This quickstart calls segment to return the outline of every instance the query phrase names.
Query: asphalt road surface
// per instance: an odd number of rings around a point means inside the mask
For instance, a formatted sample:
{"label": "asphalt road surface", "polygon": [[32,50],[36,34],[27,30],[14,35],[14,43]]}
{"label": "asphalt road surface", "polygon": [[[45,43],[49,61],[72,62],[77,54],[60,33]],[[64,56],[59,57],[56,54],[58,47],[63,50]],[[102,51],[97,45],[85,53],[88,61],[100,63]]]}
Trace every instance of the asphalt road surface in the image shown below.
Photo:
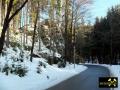
{"label": "asphalt road surface", "polygon": [[108,88],[99,88],[98,81],[99,77],[109,77],[110,75],[110,73],[108,69],[104,67],[95,65],[85,65],[89,68],[88,69],[77,75],[73,77],[58,84],[46,90],[111,90]]}

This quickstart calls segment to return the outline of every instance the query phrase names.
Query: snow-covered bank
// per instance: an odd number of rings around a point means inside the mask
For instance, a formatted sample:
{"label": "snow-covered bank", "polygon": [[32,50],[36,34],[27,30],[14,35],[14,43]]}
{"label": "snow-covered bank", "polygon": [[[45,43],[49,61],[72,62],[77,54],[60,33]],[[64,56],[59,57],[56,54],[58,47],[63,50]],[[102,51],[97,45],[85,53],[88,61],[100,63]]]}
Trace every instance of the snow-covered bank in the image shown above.
{"label": "snow-covered bank", "polygon": [[108,67],[112,75],[112,76],[117,77],[118,77],[118,88],[113,89],[116,90],[120,90],[120,65],[109,65],[106,67]]}
{"label": "snow-covered bank", "polygon": [[[28,51],[26,51],[17,47],[15,47],[5,48],[4,51],[0,57],[0,90],[44,90],[69,78],[80,73],[81,72],[87,69],[88,68],[82,65],[76,65],[76,67],[74,70],[74,65],[66,64],[68,65],[64,68],[58,68],[57,65],[54,65],[52,66],[48,64],[46,59],[42,57],[42,54],[48,54],[46,55],[51,56],[53,55],[53,51],[50,51],[43,43],[41,39],[41,49],[42,50],[38,51],[38,43],[35,44],[35,47],[34,52],[37,56],[39,53],[41,58],[33,58],[33,62],[30,62],[30,56],[29,58],[30,52]],[[61,56],[56,50],[55,55],[57,57],[61,57]]]}
{"label": "snow-covered bank", "polygon": [[28,68],[29,71],[28,72],[26,76],[25,77],[21,77],[14,75],[11,74],[7,76],[3,73],[0,73],[0,90],[45,90],[45,89],[50,87],[61,82],[62,81],[67,79],[77,74],[86,69],[86,67],[81,65],[76,66],[75,70],[74,68],[73,70],[73,65],[70,65],[65,68],[60,69],[56,67],[52,66],[51,66],[46,63],[47,64],[46,68],[41,67],[42,72],[40,74],[36,73],[37,63],[38,65],[39,60],[41,61],[45,59],[40,58],[42,59],[40,60],[41,59],[34,59],[33,63],[29,62],[26,62],[26,64]]}

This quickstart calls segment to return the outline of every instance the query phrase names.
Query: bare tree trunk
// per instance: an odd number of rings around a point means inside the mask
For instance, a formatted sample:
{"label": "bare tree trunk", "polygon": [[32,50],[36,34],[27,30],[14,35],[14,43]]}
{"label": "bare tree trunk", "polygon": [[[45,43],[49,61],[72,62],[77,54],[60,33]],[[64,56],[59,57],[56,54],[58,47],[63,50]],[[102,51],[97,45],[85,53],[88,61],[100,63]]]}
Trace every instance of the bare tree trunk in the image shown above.
{"label": "bare tree trunk", "polygon": [[19,16],[20,19],[19,24],[20,32],[21,36],[20,34],[21,42],[21,46],[23,46],[23,42],[22,44],[23,41],[22,38],[23,34],[22,36],[23,32],[21,30],[21,24],[22,24],[21,20],[22,14],[22,10],[20,13],[20,18]]}
{"label": "bare tree trunk", "polygon": [[27,12],[26,10],[26,45],[28,42],[28,34],[27,36],[28,28],[28,4],[26,7]]}
{"label": "bare tree trunk", "polygon": [[6,42],[6,46],[9,47],[9,30],[7,30],[7,35]]}
{"label": "bare tree trunk", "polygon": [[5,32],[6,34],[5,30],[7,30],[8,26],[9,25],[5,25],[2,31],[0,39],[0,44],[1,42],[0,47],[0,53],[2,53],[4,43],[5,39]]}
{"label": "bare tree trunk", "polygon": [[65,52],[64,53],[65,57],[64,55],[65,63],[66,63],[68,56],[68,52],[67,54],[68,49],[67,51],[68,47],[68,37],[67,39],[68,31],[67,33],[68,25],[68,0],[66,0],[65,9],[65,50],[64,48]]}
{"label": "bare tree trunk", "polygon": [[40,35],[41,25],[39,24],[40,25],[40,29],[38,29],[38,35],[39,47],[39,52],[41,49],[41,39]]}
{"label": "bare tree trunk", "polygon": [[40,16],[41,12],[39,10],[39,14],[40,24],[39,22],[40,29],[38,29],[38,34],[39,46],[39,52],[41,49],[41,39],[40,35],[41,25],[41,16],[40,18],[41,14]]}
{"label": "bare tree trunk", "polygon": [[0,1],[2,2],[1,11],[2,12],[1,15],[1,25],[3,25],[5,16],[5,0]]}
{"label": "bare tree trunk", "polygon": [[72,48],[68,51],[70,52],[69,55],[70,62],[73,62],[74,56],[74,51],[73,44],[74,42],[73,37],[74,39],[73,32],[74,34],[73,28],[74,28],[73,24],[74,12],[74,4],[75,0],[73,0],[72,3],[72,9],[71,18],[72,16],[71,21],[70,34],[70,40],[69,38],[70,42],[70,48]]}
{"label": "bare tree trunk", "polygon": [[[35,40],[36,29],[37,27],[37,22],[39,15],[39,8],[38,6],[37,8],[36,17],[34,25],[34,29],[33,40],[32,44],[31,53],[30,61],[32,62],[33,56],[33,52]],[[39,6],[39,2],[38,5]]]}
{"label": "bare tree trunk", "polygon": [[23,14],[24,20],[23,18],[24,25],[23,23],[24,27],[23,25],[24,28],[23,35],[23,48],[25,48],[26,42],[25,38],[26,40],[26,27],[25,14],[25,6],[23,9]]}
{"label": "bare tree trunk", "polygon": [[26,26],[24,26],[23,38],[23,47],[25,47],[25,43],[26,35]]}
{"label": "bare tree trunk", "polygon": [[75,46],[76,42],[76,33],[75,26],[75,22],[74,24],[74,33],[73,37],[74,35],[73,44],[73,55],[74,67],[75,69],[75,65],[76,61],[75,62],[76,56],[76,50]]}
{"label": "bare tree trunk", "polygon": [[[73,29],[74,27],[73,32],[73,57],[74,67],[75,69],[76,57],[76,50],[75,46],[76,42],[76,26],[75,28],[76,21],[76,17],[74,22]],[[75,6],[73,5],[75,5],[75,1],[73,0],[73,3],[72,10],[73,8],[72,13],[75,12],[73,11]],[[72,15],[72,21],[73,19],[73,13]]]}

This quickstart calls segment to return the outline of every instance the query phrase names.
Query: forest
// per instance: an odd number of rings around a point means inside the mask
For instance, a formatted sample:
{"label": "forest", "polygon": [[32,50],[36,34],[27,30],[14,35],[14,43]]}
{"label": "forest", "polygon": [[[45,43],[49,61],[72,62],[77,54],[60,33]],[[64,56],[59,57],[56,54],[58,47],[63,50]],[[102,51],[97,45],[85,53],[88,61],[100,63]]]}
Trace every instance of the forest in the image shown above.
{"label": "forest", "polygon": [[[0,90],[89,90],[91,87],[91,90],[99,90],[99,85],[98,81],[99,77],[108,77],[112,76],[120,78],[120,16],[120,3],[116,4],[111,4],[115,6],[108,5],[117,0],[56,0],[0,0]],[[110,6],[106,12],[101,10],[102,7],[99,7],[99,5],[103,6],[105,2],[106,6],[102,8]],[[94,11],[95,9],[101,13],[105,13],[107,14],[102,16],[96,15],[99,13],[93,13],[92,10]],[[110,81],[113,82],[120,82],[115,78],[116,81]],[[115,83],[114,87],[118,86]],[[53,88],[54,85],[56,89],[52,89]],[[104,90],[109,90],[108,88]]]}
{"label": "forest", "polygon": [[89,57],[90,55],[93,61],[96,57],[98,59],[99,63],[114,64],[118,64],[120,56],[119,54],[120,52],[120,47],[119,49],[120,43],[119,44],[120,36],[120,31],[119,33],[120,28],[120,24],[119,20],[120,16],[120,6],[118,5],[113,7],[112,7],[108,10],[107,15],[106,17],[96,18],[96,20],[95,24],[94,24],[91,32],[86,34],[86,36],[87,36],[85,40],[86,40],[86,44],[83,47],[83,52],[84,56],[88,56]]}
{"label": "forest", "polygon": [[[107,16],[99,18],[97,16],[94,24],[89,21],[90,16],[89,14],[90,8],[93,2],[92,0],[56,0],[58,1],[52,0],[22,0],[24,1],[16,0],[1,0],[0,3],[0,22],[1,28],[0,26],[1,31],[0,44],[0,52],[2,55],[5,54],[6,48],[8,48],[12,47],[13,49],[17,47],[23,52],[24,50],[29,52],[30,61],[32,62],[33,61],[33,57],[43,57],[47,59],[49,64],[57,64],[60,60],[64,67],[66,63],[66,62],[73,63],[85,63],[86,61],[94,63],[111,64],[117,64],[120,62],[119,59],[120,58],[119,37],[120,37],[119,33],[120,20],[119,22],[120,14],[120,6],[118,5],[114,6],[108,9]],[[45,52],[44,54],[42,51],[42,43],[44,44],[46,48],[50,50],[51,55],[49,55]],[[60,56],[56,57],[56,53],[60,54]]]}
{"label": "forest", "polygon": [[[1,44],[0,45],[0,53],[3,53],[6,47],[16,47],[16,46],[23,50],[28,50],[30,53],[30,60],[32,63],[32,57],[35,56],[39,56],[34,53],[35,43],[38,42],[39,46],[38,45],[39,49],[37,50],[40,53],[36,53],[40,55],[41,45],[41,39],[45,45],[53,54],[52,56],[46,55],[42,55],[42,56],[47,58],[49,63],[53,64],[56,60],[54,59],[63,59],[62,61],[66,63],[66,61],[70,62],[71,63],[75,62],[77,56],[78,62],[79,64],[80,60],[80,54],[77,54],[77,50],[76,45],[80,40],[76,40],[77,35],[79,36],[78,32],[82,32],[78,30],[81,28],[79,27],[84,27],[88,29],[87,32],[92,27],[89,23],[89,25],[84,25],[84,18],[88,18],[89,17],[87,14],[89,10],[90,5],[92,4],[92,0],[68,0],[64,1],[58,0],[59,1],[51,0],[44,0],[46,1],[38,0],[26,0],[22,1],[16,0],[1,0],[0,4],[1,10],[1,21],[0,19],[1,27],[1,35],[0,40]],[[61,58],[56,58],[54,54],[57,52],[61,54]]]}

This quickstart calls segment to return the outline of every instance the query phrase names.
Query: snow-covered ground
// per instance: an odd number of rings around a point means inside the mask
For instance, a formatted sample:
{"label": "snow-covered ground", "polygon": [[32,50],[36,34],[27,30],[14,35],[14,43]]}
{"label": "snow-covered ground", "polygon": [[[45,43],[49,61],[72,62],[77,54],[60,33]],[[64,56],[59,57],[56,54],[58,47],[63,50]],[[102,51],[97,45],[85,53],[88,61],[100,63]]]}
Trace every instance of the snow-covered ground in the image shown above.
{"label": "snow-covered ground", "polygon": [[[69,78],[80,73],[81,72],[87,69],[88,68],[82,65],[76,65],[76,67],[74,70],[74,65],[72,64],[66,64],[68,65],[64,68],[58,68],[57,65],[54,65],[52,66],[48,64],[46,59],[42,58],[34,58],[32,63],[29,59],[29,54],[30,52],[25,51],[24,54],[23,58],[24,60],[23,62],[17,61],[16,62],[17,58],[21,58],[20,55],[21,50],[17,48],[13,50],[13,48],[7,48],[5,54],[6,52],[7,56],[1,56],[0,59],[0,90],[44,90]],[[9,69],[8,71],[9,75],[5,75],[5,72],[2,72],[3,68],[4,68],[5,64],[8,64],[9,68],[12,68],[12,64],[14,64],[16,66],[21,65],[22,67],[27,69],[26,75],[24,77],[20,77],[16,74],[12,73],[11,74]],[[119,83],[118,88],[114,89],[115,90],[120,90],[120,66],[118,65],[111,65],[113,66],[107,65],[101,65],[103,66],[108,67],[110,70],[112,75],[116,77],[118,77]],[[52,53],[49,49],[47,49],[41,40],[41,53],[46,53],[50,55],[51,57]],[[37,53],[38,49],[38,42],[35,46],[34,53]],[[61,56],[60,54],[56,52],[56,57],[60,57]],[[44,64],[41,67],[40,63]],[[99,65],[101,64],[93,64],[95,65]],[[87,63],[85,64],[90,64],[88,63]],[[40,71],[39,72],[39,73],[36,72]]]}
{"label": "snow-covered ground", "polygon": [[[58,68],[57,65],[54,65],[52,66],[48,64],[46,59],[42,58],[33,58],[33,62],[30,62],[30,61],[28,57],[29,53],[26,51],[25,50],[23,58],[24,60],[23,62],[19,61],[15,61],[18,59],[16,58],[21,58],[20,55],[20,49],[16,48],[17,49],[9,48],[5,50],[7,51],[6,52],[7,56],[1,56],[0,59],[0,90],[44,90],[48,88],[65,80],[73,76],[78,74],[83,71],[87,69],[88,68],[82,65],[76,65],[76,67],[74,70],[74,65],[72,64],[68,64],[67,62],[67,66],[64,68]],[[119,83],[118,88],[114,89],[115,90],[120,90],[120,66],[118,65],[101,65],[103,66],[108,67],[110,70],[112,75],[119,78]],[[20,65],[25,68],[27,69],[26,75],[22,77],[19,77],[18,74],[12,73],[10,73],[11,68],[13,69],[12,65],[14,64],[16,66]],[[10,69],[8,71],[9,74],[7,75],[4,74],[7,72],[2,72],[6,64],[8,65]],[[43,47],[42,51],[46,51],[47,52],[48,50]],[[99,65],[101,64],[93,64],[95,65]],[[38,72],[39,70],[39,74]]]}
{"label": "snow-covered ground", "polygon": [[40,61],[44,61],[44,59],[42,58],[40,59],[34,59],[32,63],[27,61],[28,62],[25,62],[28,68],[28,72],[26,76],[22,77],[16,76],[18,75],[13,75],[11,74],[7,76],[3,73],[0,73],[0,90],[43,90],[58,83],[75,75],[86,69],[86,67],[81,65],[76,66],[76,69],[73,69],[73,65],[70,65],[63,69],[60,69],[56,67],[48,65],[48,64],[44,62],[46,64],[46,68],[41,67],[41,71],[42,70],[40,74],[37,73],[37,69],[36,69],[38,65],[39,60]]}
{"label": "snow-covered ground", "polygon": [[115,77],[118,77],[118,88],[113,89],[116,90],[120,90],[120,65],[109,65],[107,66],[111,72],[111,75]]}
{"label": "snow-covered ground", "polygon": [[[18,60],[14,58],[20,57],[19,54],[20,52],[18,48],[17,53],[10,48],[6,50],[7,54],[7,58],[6,56],[1,56],[0,59],[0,90],[44,90],[56,84],[60,83],[60,82],[69,78],[87,69],[87,67],[80,65],[76,65],[76,67],[74,70],[74,65],[67,64],[66,68],[58,68],[57,65],[54,65],[52,66],[47,63],[47,62],[48,61],[43,58],[34,58],[32,63],[29,60],[29,58],[26,58],[27,54],[25,54],[24,61],[22,62],[18,61],[14,61],[14,60]],[[8,70],[9,75],[5,75],[5,72],[2,72],[3,69],[5,65],[6,64],[10,67],[8,68],[12,68],[12,64],[16,65],[14,66],[21,65],[23,68],[24,66],[27,70],[27,72],[25,76],[24,77],[20,77],[17,75],[13,73],[10,73],[10,71],[11,69]],[[42,67],[40,64],[42,61]],[[36,72],[39,71],[39,73]],[[11,58],[12,56],[12,60]]]}

